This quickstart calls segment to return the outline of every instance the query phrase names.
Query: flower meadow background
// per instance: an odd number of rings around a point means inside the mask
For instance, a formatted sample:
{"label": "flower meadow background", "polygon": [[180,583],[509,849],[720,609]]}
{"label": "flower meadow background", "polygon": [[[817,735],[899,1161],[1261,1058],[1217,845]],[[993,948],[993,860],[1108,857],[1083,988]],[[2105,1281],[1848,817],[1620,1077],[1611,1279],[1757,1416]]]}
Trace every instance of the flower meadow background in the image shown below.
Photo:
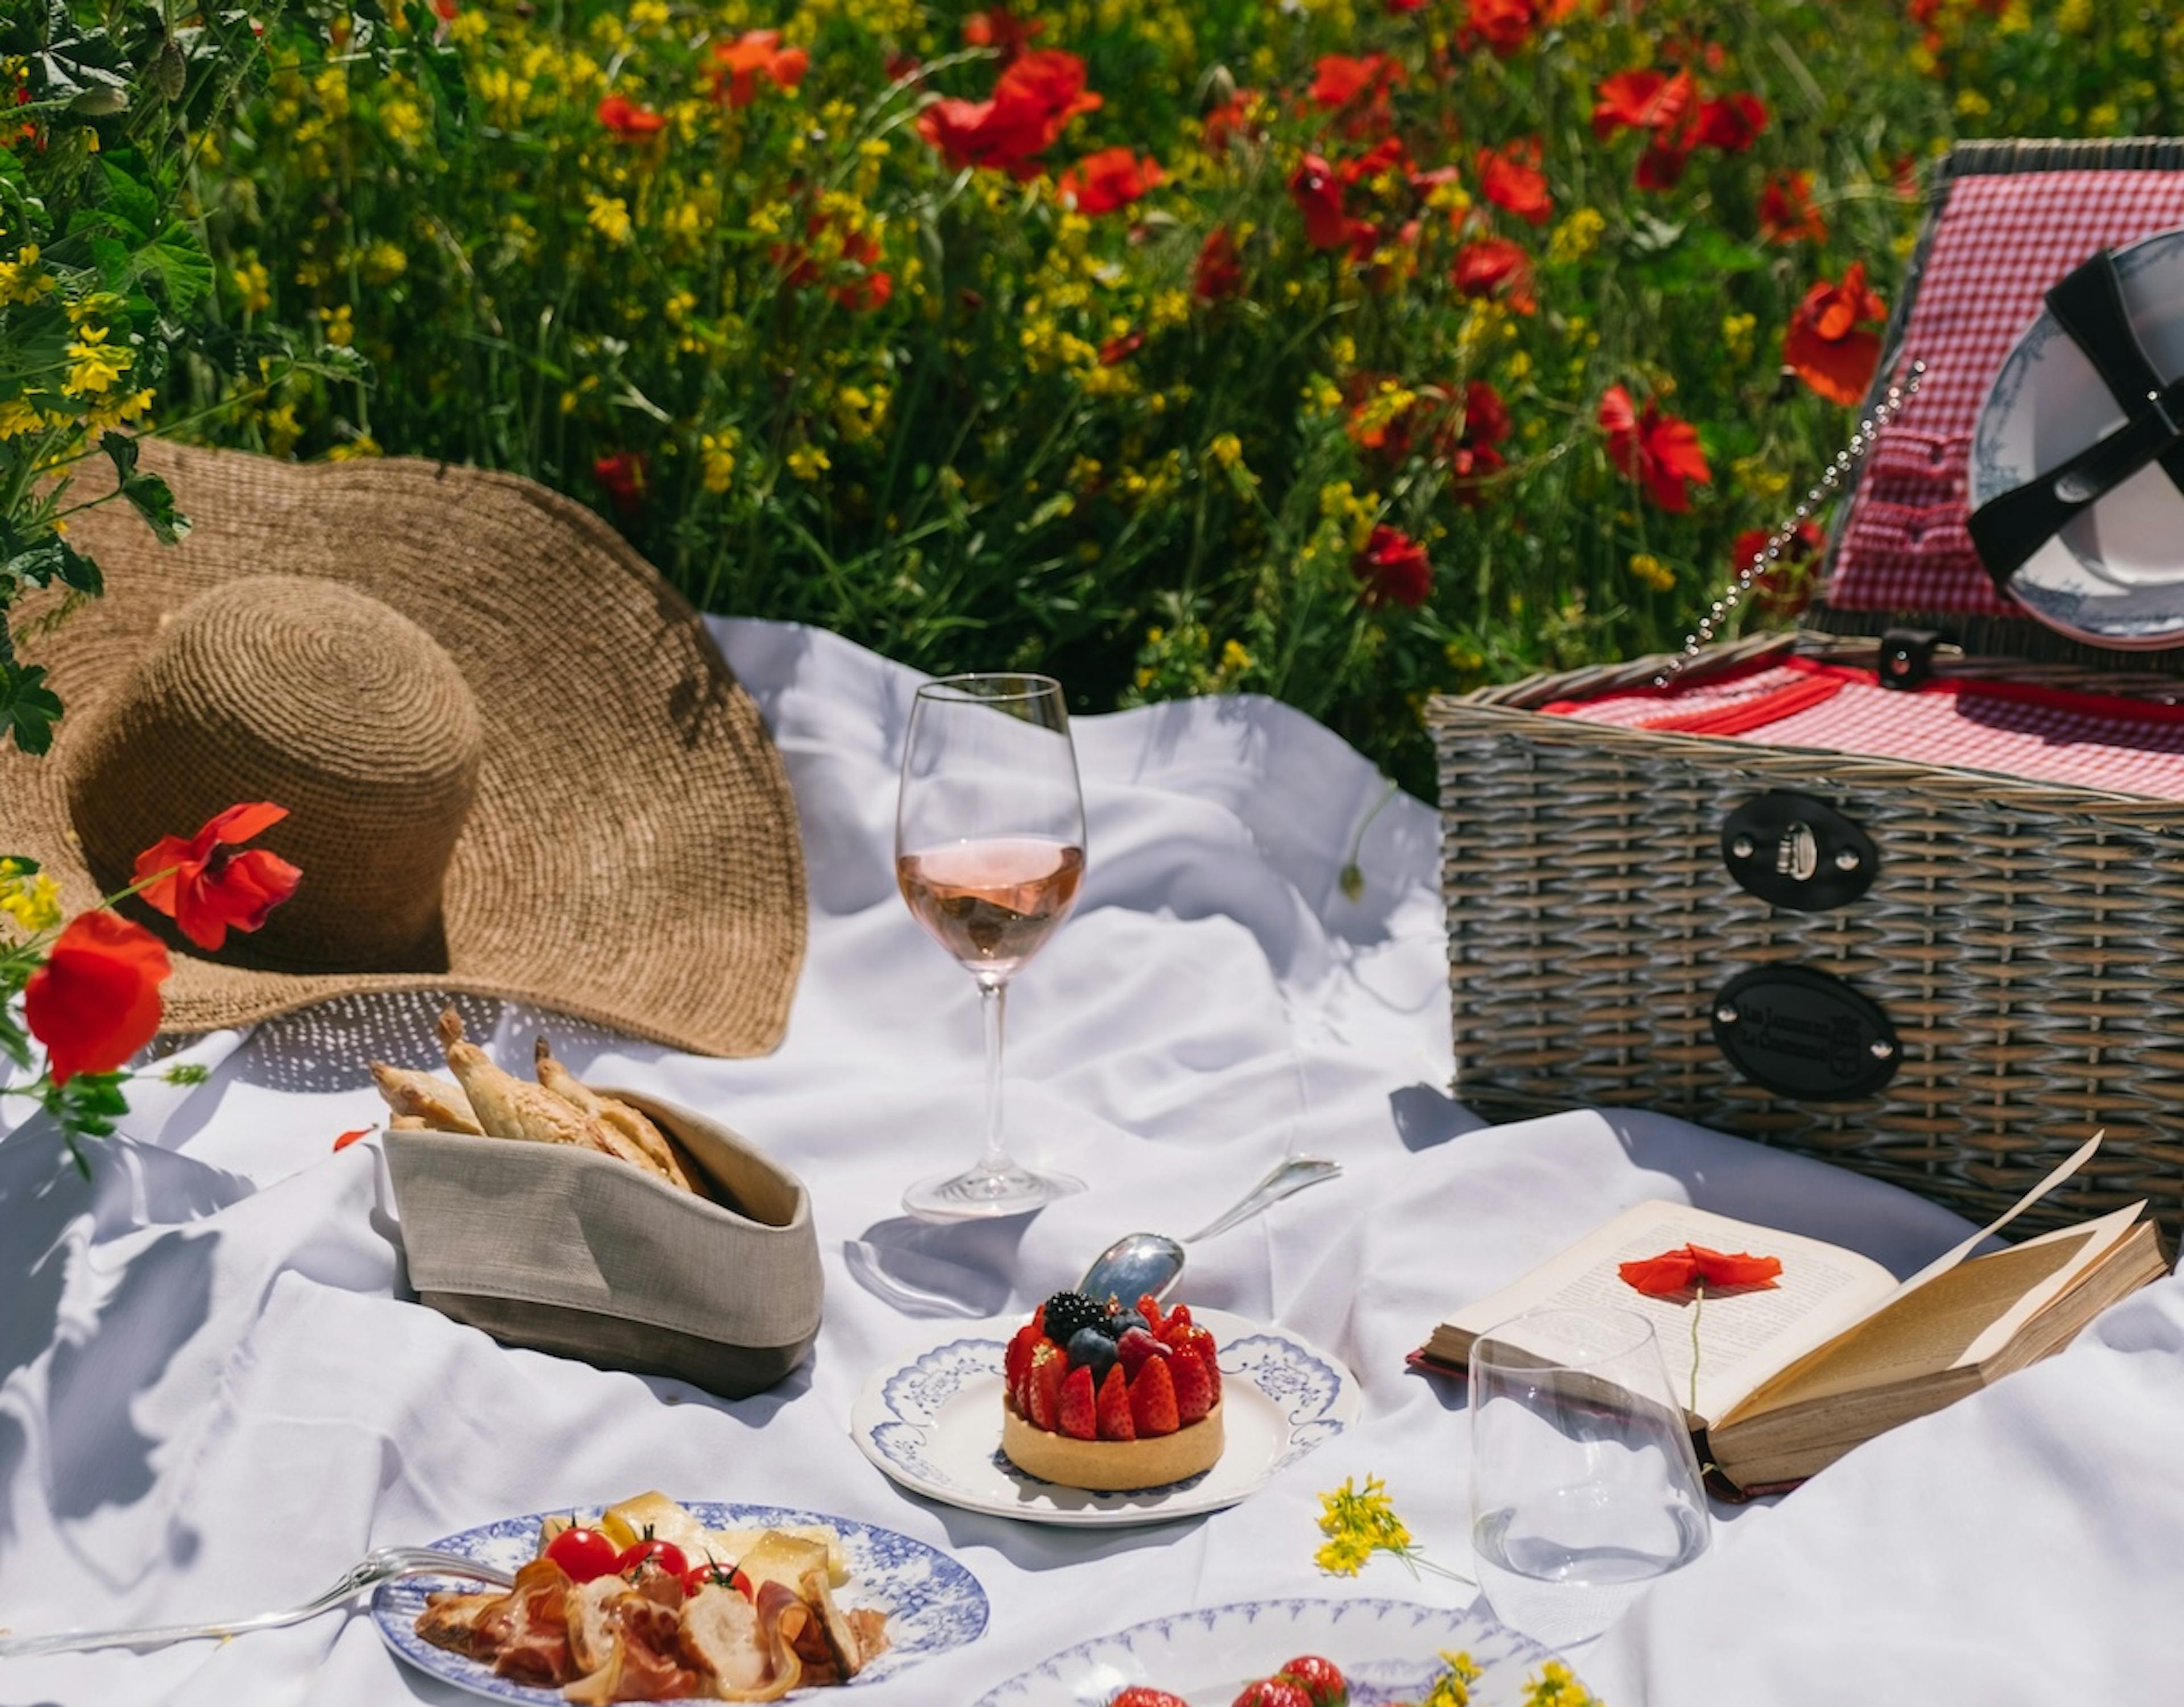
{"label": "flower meadow background", "polygon": [[[1016,11],[904,0],[412,0],[405,11],[270,10],[237,101],[197,142],[184,192],[214,276],[150,415],[203,438],[301,459],[416,453],[518,470],[593,503],[701,605],[819,623],[927,670],[1036,666],[1061,676],[1081,709],[1207,691],[1263,691],[1324,720],[1421,793],[1433,786],[1417,711],[1429,692],[1676,643],[1732,566],[1741,536],[1773,525],[1847,436],[1912,245],[1930,164],[1956,136],[2175,132],[2184,20],[2133,0],[1093,0]],[[46,93],[47,68],[31,50],[3,62],[26,103]],[[115,19],[146,5],[55,0],[54,13]],[[1759,618],[1782,620],[1803,590],[1791,575]]]}

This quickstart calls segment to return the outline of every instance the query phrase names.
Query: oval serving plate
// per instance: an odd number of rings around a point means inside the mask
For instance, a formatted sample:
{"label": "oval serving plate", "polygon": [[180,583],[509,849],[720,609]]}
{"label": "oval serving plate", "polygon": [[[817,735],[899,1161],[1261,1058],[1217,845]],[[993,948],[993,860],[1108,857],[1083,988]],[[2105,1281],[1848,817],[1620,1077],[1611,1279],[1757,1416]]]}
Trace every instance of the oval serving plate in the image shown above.
{"label": "oval serving plate", "polygon": [[1117,1526],[1171,1521],[1222,1510],[1259,1490],[1279,1471],[1351,1426],[1362,1400],[1356,1380],[1338,1359],[1295,1336],[1217,1309],[1193,1312],[1218,1342],[1226,1446],[1220,1461],[1202,1474],[1165,1487],[1117,1493],[1098,1493],[1049,1484],[1017,1469],[999,1452],[1006,1344],[1022,1317],[976,1324],[928,1344],[872,1376],[851,1411],[851,1432],[860,1448],[889,1477],[916,1493],[972,1511],[1053,1526]]}
{"label": "oval serving plate", "polygon": [[1167,1616],[1073,1646],[981,1697],[974,1707],[1090,1707],[1133,1684],[1162,1689],[1200,1707],[1223,1707],[1249,1682],[1302,1653],[1320,1654],[1340,1668],[1350,1684],[1351,1707],[1381,1707],[1420,1700],[1445,1668],[1444,1652],[1465,1654],[1482,1672],[1468,1697],[1474,1707],[1516,1707],[1525,1699],[1525,1683],[1554,1655],[1494,1620],[1481,1602],[1466,1612],[1392,1600],[1300,1599],[1245,1602]]}
{"label": "oval serving plate", "polygon": [[[2011,579],[2010,593],[2042,623],[2090,644],[2118,648],[2159,648],[2184,644],[2184,497],[2157,463],[2148,465],[2104,495],[2044,543]],[[2056,467],[2122,424],[2126,414],[2081,351],[2045,309],[2016,340],[1999,368],[1977,420],[1969,460],[1968,497],[1973,509]],[[2116,265],[2134,331],[2153,367],[2168,381],[2184,374],[2184,229],[2149,236],[2116,252]]]}
{"label": "oval serving plate", "polygon": [[[844,1688],[855,1688],[894,1676],[926,1658],[974,1642],[985,1630],[989,1610],[986,1595],[975,1576],[939,1549],[893,1531],[850,1519],[776,1506],[718,1502],[681,1502],[708,1529],[825,1526],[840,1535],[852,1576],[835,1598],[844,1609],[872,1608],[887,1613],[889,1648]],[[477,1584],[424,1577],[384,1582],[373,1596],[372,1615],[382,1637],[395,1654],[422,1672],[488,1699],[541,1707],[565,1707],[559,1689],[522,1685],[499,1676],[476,1660],[426,1643],[414,1630],[427,1594],[440,1588],[475,1589]],[[533,1556],[543,1512],[499,1520],[430,1543],[434,1549],[515,1570]],[[799,1688],[789,1699],[835,1692]]]}

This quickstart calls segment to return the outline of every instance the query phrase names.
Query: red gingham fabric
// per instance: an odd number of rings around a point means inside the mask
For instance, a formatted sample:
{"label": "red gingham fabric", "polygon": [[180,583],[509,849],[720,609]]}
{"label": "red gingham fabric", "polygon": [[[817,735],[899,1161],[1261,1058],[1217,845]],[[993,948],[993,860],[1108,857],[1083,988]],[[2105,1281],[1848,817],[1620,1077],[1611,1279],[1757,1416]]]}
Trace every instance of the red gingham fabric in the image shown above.
{"label": "red gingham fabric", "polygon": [[2184,225],[2184,170],[2102,170],[1964,176],[1951,187],[1904,331],[1903,355],[1928,364],[1919,393],[1876,438],[1847,514],[1825,597],[1836,609],[2021,616],[2024,612],[1997,592],[1976,556],[1968,534],[1966,468],[1978,413],[2009,346],[2040,311],[2044,291],[2095,252]]}
{"label": "red gingham fabric", "polygon": [[1544,709],[1583,720],[1695,733],[1984,770],[2020,778],[2166,799],[2184,800],[2184,708],[2016,684],[1930,681],[1915,692],[1884,689],[1872,673],[1794,659],[1667,692],[1640,690],[1581,703],[1559,702]]}

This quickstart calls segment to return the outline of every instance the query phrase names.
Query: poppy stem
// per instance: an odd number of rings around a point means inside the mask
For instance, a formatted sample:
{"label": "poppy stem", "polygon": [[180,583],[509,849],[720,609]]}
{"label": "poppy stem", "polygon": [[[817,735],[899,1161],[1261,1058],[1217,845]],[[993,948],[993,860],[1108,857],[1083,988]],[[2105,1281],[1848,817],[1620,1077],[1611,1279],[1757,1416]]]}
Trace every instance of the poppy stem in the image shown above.
{"label": "poppy stem", "polygon": [[1691,1348],[1692,1352],[1689,1409],[1694,1415],[1697,1415],[1697,1396],[1701,1356],[1699,1331],[1705,1295],[1704,1282],[1702,1279],[1696,1285],[1691,1325]]}

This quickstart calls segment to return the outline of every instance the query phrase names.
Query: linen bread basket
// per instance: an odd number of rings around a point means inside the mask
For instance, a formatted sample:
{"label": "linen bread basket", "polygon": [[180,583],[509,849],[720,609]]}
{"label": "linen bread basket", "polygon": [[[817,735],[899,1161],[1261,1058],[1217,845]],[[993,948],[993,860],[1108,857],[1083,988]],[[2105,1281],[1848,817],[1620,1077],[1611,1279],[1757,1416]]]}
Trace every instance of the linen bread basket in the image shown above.
{"label": "linen bread basket", "polygon": [[1966,524],[1966,463],[1977,411],[2012,341],[2041,309],[2043,290],[2093,252],[2184,225],[2184,142],[2106,145],[2014,143],[1961,147],[1942,165],[1876,390],[1900,359],[1928,364],[1920,392],[1875,437],[1830,545],[1824,598],[1802,631],[1706,648],[1662,689],[1667,659],[1535,679],[1432,702],[1428,720],[1438,750],[1458,1098],[1496,1120],[1584,1104],[1650,1108],[1857,1168],[1980,1217],[2004,1207],[2097,1130],[2107,1136],[2092,1164],[2028,1220],[2058,1226],[2144,1196],[2173,1238],[2184,1224],[2184,651],[2109,653],[2059,637],[2014,614],[1974,555]]}
{"label": "linen bread basket", "polygon": [[726,1398],[744,1397],[774,1386],[805,1361],[822,1323],[823,1278],[809,1196],[802,1183],[724,1126],[638,1092],[604,1090],[638,1109],[681,1146],[722,1201],[686,1193],[612,1156],[578,1148],[427,1131],[391,1129],[383,1136],[412,1284],[421,1302],[504,1342],[617,1369],[679,1378]]}

